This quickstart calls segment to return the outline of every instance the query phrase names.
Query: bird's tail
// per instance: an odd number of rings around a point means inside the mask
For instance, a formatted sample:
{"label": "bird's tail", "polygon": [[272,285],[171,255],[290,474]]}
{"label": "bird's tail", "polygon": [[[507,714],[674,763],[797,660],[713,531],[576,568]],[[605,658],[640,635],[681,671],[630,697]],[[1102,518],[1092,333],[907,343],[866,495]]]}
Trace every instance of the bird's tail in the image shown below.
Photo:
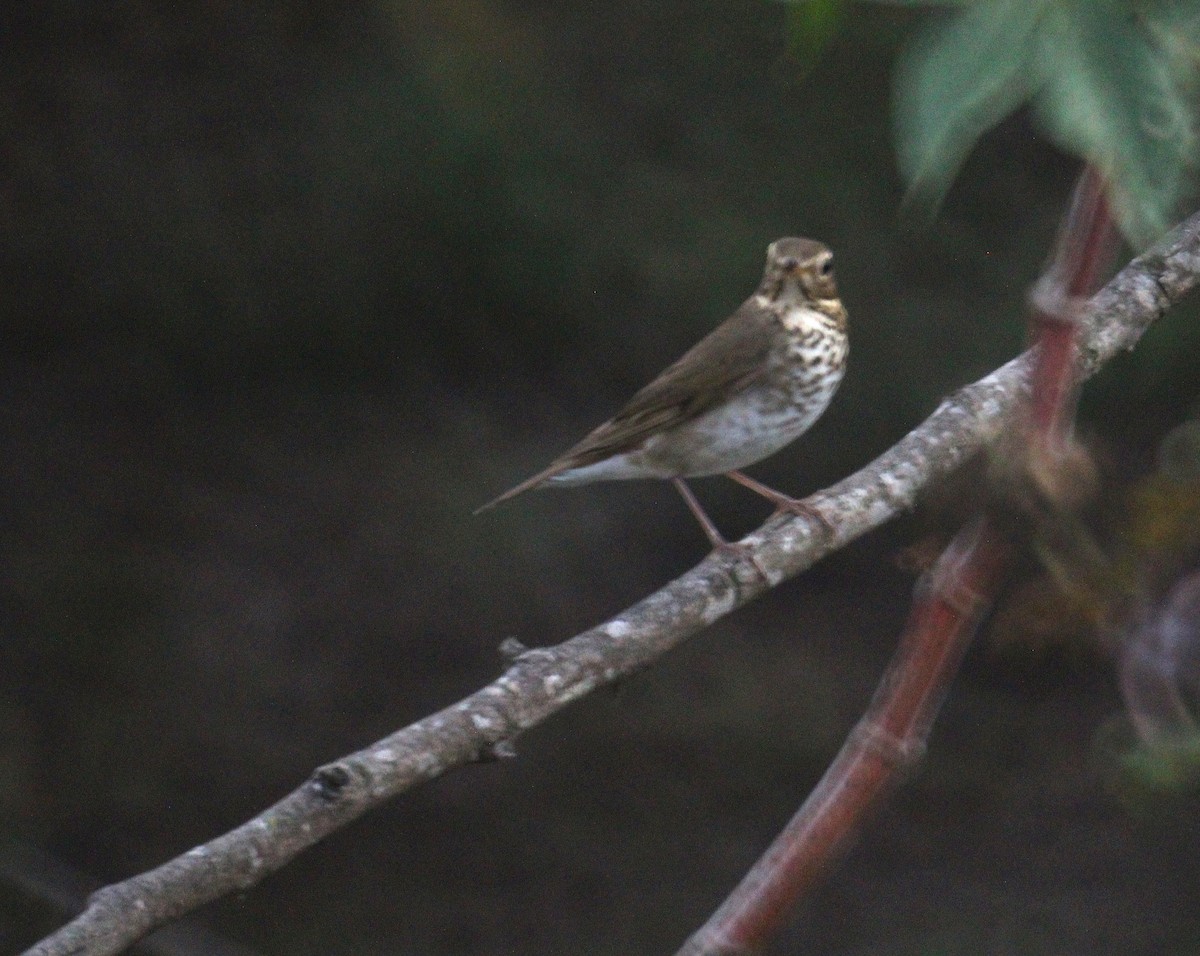
{"label": "bird's tail", "polygon": [[491,509],[497,505],[527,491],[538,487],[571,467],[570,463],[556,462],[547,468],[522,482],[473,511],[474,516]]}

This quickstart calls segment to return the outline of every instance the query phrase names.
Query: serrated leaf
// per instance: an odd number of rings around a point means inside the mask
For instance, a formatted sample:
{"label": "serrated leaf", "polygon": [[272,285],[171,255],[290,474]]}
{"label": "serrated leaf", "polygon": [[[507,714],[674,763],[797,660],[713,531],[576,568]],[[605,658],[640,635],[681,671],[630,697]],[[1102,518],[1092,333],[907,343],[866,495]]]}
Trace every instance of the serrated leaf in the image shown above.
{"label": "serrated leaf", "polygon": [[970,149],[981,135],[1031,95],[1031,67],[1038,51],[1037,26],[1044,4],[1041,0],[993,0],[956,11],[923,30],[903,53],[896,69],[894,117],[899,163],[908,185],[907,201],[931,210],[940,202]]}

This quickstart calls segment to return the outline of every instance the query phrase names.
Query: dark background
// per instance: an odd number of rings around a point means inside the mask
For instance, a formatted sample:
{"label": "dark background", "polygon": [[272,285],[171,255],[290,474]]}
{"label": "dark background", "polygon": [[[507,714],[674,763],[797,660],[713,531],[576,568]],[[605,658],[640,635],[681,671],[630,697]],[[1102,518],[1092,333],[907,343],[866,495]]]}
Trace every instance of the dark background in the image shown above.
{"label": "dark background", "polygon": [[[889,129],[890,63],[917,18],[897,9],[851,6],[843,30],[815,63],[789,55],[783,5],[746,2],[246,2],[85,4],[43,0],[0,12],[0,437],[0,814],[5,838],[105,882],[138,872],[242,822],[328,761],[467,693],[499,673],[498,642],[556,643],[642,597],[704,556],[705,540],[667,484],[614,484],[523,498],[475,519],[470,510],[543,465],[718,322],[754,288],[767,242],[787,233],[818,237],[834,247],[853,336],[852,365],[838,400],[817,428],[754,474],[803,494],[866,463],[930,413],[942,396],[1013,356],[1024,339],[1020,316],[1078,167],[1016,116],[980,143],[934,223],[903,220]],[[261,886],[199,914],[211,928],[265,954],[670,953],[706,916],[804,796],[865,704],[903,621],[912,584],[893,556],[928,527],[921,517],[874,535],[718,625],[614,692],[601,692],[519,741],[520,760],[452,773],[337,835]],[[1000,647],[985,634],[948,703],[923,766],[775,948],[780,953],[1186,954],[1200,951],[1196,807],[1128,806],[1107,789],[1096,743],[1121,710],[1108,665],[1085,644]],[[1118,477],[1147,472],[1157,441],[1197,400],[1195,306],[1179,310],[1088,389],[1083,426]],[[64,918],[13,886],[12,854],[0,895],[0,948],[18,951]],[[743,490],[716,478],[695,487],[729,535],[754,527],[769,509]]]}

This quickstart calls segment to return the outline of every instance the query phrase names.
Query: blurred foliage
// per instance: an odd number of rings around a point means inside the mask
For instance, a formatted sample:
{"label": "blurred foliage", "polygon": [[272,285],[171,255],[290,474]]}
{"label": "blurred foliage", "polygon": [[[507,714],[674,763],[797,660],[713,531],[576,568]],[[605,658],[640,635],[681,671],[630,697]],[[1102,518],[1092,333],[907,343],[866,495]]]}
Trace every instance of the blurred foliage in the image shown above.
{"label": "blurred foliage", "polygon": [[[1030,105],[1038,123],[1057,144],[1095,165],[1112,183],[1116,210],[1125,235],[1138,246],[1149,242],[1173,220],[1195,158],[1194,104],[1190,97],[1200,50],[1200,17],[1194,3],[1138,0],[960,0],[921,29],[899,59],[895,80],[895,120],[898,156],[911,204],[930,212],[940,202],[969,151],[985,132],[1021,106]],[[908,6],[930,6],[928,0],[886,0]]]}
{"label": "blurred foliage", "polygon": [[1109,721],[1096,736],[1095,748],[1105,785],[1127,806],[1142,811],[1159,808],[1181,797],[1200,796],[1200,504],[1200,419],[1190,419],[1172,429],[1159,444],[1156,471],[1131,481],[1112,481],[1109,493],[1087,522],[1071,522],[1071,546],[1051,549],[1040,533],[1032,543],[1043,572],[1012,587],[990,624],[989,641],[1008,656],[1069,657],[1078,661],[1101,655],[1112,658],[1124,706],[1123,716]]}
{"label": "blurred foliage", "polygon": [[789,5],[786,24],[789,54],[802,70],[814,68],[821,53],[839,29],[848,0],[810,0]]}
{"label": "blurred foliage", "polygon": [[[1180,801],[1193,801],[1200,796],[1200,733],[1181,734],[1149,743],[1139,739],[1127,719],[1119,717],[1108,721],[1097,733],[1093,746],[1094,758],[1107,790],[1115,796],[1127,810],[1144,814],[1180,812]],[[1188,806],[1186,811],[1194,816],[1195,806]]]}
{"label": "blurred foliage", "polygon": [[1109,474],[1109,486],[1086,526],[1078,525],[1078,532],[1089,537],[1089,553],[1100,554],[1104,566],[1081,566],[1059,559],[1046,568],[1044,574],[1018,585],[998,610],[991,627],[991,639],[999,646],[1053,649],[1097,643],[1097,628],[1110,626],[1130,613],[1130,603],[1157,595],[1185,568],[1200,556],[1200,420],[1188,420],[1172,428],[1159,443],[1157,469],[1128,481]]}
{"label": "blurred foliage", "polygon": [[1167,478],[1176,482],[1200,481],[1200,418],[1191,418],[1171,430],[1159,444],[1157,459],[1159,471]]}

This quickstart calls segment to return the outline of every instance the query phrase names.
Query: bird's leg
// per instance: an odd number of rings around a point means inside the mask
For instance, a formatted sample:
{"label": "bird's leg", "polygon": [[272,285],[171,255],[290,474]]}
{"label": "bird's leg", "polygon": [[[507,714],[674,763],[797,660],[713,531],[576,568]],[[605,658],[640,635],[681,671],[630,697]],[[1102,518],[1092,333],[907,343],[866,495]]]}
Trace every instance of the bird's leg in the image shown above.
{"label": "bird's leg", "polygon": [[681,478],[673,478],[673,483],[685,501],[689,509],[697,519],[714,549],[724,550],[733,547],[721,534],[704,510],[690,489]]}
{"label": "bird's leg", "polygon": [[683,498],[689,509],[695,517],[715,550],[748,560],[766,582],[770,580],[747,545],[727,541],[722,535],[708,516],[691,490],[681,478],[673,478],[672,482]]}
{"label": "bird's leg", "polygon": [[789,512],[796,515],[808,517],[816,521],[831,535],[836,531],[829,519],[818,509],[798,499],[793,498],[772,489],[738,471],[729,471],[726,476],[772,502],[775,506],[778,512]]}

